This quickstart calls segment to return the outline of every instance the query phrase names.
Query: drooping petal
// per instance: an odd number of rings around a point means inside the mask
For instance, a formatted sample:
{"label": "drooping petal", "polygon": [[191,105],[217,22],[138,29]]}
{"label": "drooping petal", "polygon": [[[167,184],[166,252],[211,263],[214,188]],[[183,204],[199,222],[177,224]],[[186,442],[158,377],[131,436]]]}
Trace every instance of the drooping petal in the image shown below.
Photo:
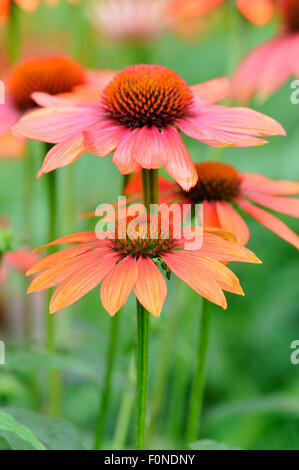
{"label": "drooping petal", "polygon": [[205,103],[209,104],[213,104],[218,102],[226,98],[229,92],[230,88],[229,82],[227,77],[221,77],[216,79],[210,80],[196,85],[190,86],[190,88],[198,100]]}
{"label": "drooping petal", "polygon": [[263,209],[253,205],[247,201],[239,201],[239,205],[250,215],[256,219],[259,223],[267,228],[289,243],[293,245],[299,250],[299,236],[293,232],[290,228],[275,216],[269,213]]}
{"label": "drooping petal", "polygon": [[216,227],[214,228],[220,227],[219,217],[218,216],[216,206],[216,202],[210,201],[204,201],[203,204],[203,226],[206,227]]}
{"label": "drooping petal", "polygon": [[105,256],[99,257],[92,262],[87,261],[84,267],[79,267],[79,269],[72,273],[66,278],[64,280],[56,290],[51,299],[50,304],[50,313],[53,313],[66,307],[74,303],[98,285],[113,267],[120,256],[114,252]]}
{"label": "drooping petal", "polygon": [[38,180],[42,175],[54,170],[68,165],[72,163],[87,152],[83,145],[83,139],[82,134],[69,139],[65,141],[55,145],[47,154],[39,171],[37,175]]}
{"label": "drooping petal", "polygon": [[255,202],[272,210],[294,217],[299,218],[299,199],[292,198],[288,197],[284,197],[272,196],[266,195],[249,192],[245,194],[249,199]]}
{"label": "drooping petal", "polygon": [[184,251],[179,251],[160,255],[172,272],[175,274],[199,294],[210,301],[226,309],[227,305],[225,297],[219,285],[214,281],[213,277],[208,275],[206,271],[203,272],[200,268],[198,262],[194,261],[189,257],[187,258]]}
{"label": "drooping petal", "polygon": [[138,272],[138,276],[134,291],[137,298],[147,311],[157,317],[159,316],[167,295],[167,288],[165,280],[155,263],[150,258],[144,257],[140,257],[137,262]]}
{"label": "drooping petal", "polygon": [[283,180],[273,180],[259,174],[253,173],[241,173],[241,188],[244,190],[253,191],[261,193],[277,195],[294,195],[299,194],[299,182]]}
{"label": "drooping petal", "polygon": [[129,131],[126,127],[116,124],[111,120],[99,122],[94,125],[90,127],[83,133],[84,137],[84,145],[88,151],[102,157],[105,157],[115,150],[116,148]]}
{"label": "drooping petal", "polygon": [[120,173],[124,174],[128,174],[136,172],[140,172],[142,168],[133,157],[132,151],[139,128],[134,130],[128,132],[123,138],[117,148],[113,156],[113,161],[119,169]]}
{"label": "drooping petal", "polygon": [[169,154],[169,147],[166,130],[162,129],[161,132],[154,126],[150,127],[144,126],[137,132],[133,147],[132,148],[132,155],[140,167],[148,169],[156,169],[166,165]]}
{"label": "drooping petal", "polygon": [[136,260],[133,256],[126,256],[123,260],[116,264],[113,268],[105,277],[101,286],[101,301],[106,311],[112,316],[124,305],[136,284],[138,271]]}
{"label": "drooping petal", "polygon": [[255,24],[259,26],[263,26],[267,24],[271,19],[273,15],[274,11],[274,4],[273,0],[236,0],[237,5],[242,14],[250,21]]}
{"label": "drooping petal", "polygon": [[65,99],[59,97],[59,95],[53,95],[43,92],[35,92],[30,95],[35,102],[37,104],[41,107],[49,107],[64,106],[68,106],[72,105],[69,100]]}
{"label": "drooping petal", "polygon": [[246,245],[248,243],[250,235],[248,227],[244,220],[231,205],[224,201],[217,201],[216,206],[219,219],[221,227],[234,233],[236,237],[237,242],[242,245]]}
{"label": "drooping petal", "polygon": [[11,128],[17,121],[19,119],[20,113],[16,108],[14,108],[12,104],[8,103],[2,104],[0,100],[0,135],[4,134],[11,130]]}
{"label": "drooping petal", "polygon": [[13,127],[13,132],[20,136],[35,140],[51,143],[59,143],[73,137],[76,133],[81,134],[84,130],[98,121],[99,117],[99,112],[93,107],[57,106],[55,107],[45,108],[30,112],[24,115]]}
{"label": "drooping petal", "polygon": [[165,166],[165,169],[169,174],[183,189],[187,191],[193,187],[197,183],[198,177],[194,164],[190,155],[179,133],[175,128],[171,126],[167,126],[164,130],[166,134],[168,141],[169,155],[167,163]]}

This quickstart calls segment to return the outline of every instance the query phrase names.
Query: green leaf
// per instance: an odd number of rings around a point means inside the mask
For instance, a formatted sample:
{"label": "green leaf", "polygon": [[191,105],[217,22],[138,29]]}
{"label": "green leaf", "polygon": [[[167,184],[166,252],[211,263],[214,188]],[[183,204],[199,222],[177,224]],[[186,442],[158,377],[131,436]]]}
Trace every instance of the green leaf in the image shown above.
{"label": "green leaf", "polygon": [[227,445],[224,443],[219,442],[211,440],[206,439],[204,440],[199,440],[189,445],[190,449],[193,450],[242,450],[236,447],[232,448]]}
{"label": "green leaf", "polygon": [[46,446],[50,450],[81,450],[86,449],[82,443],[82,440],[76,428],[70,423],[63,419],[52,419],[29,410],[20,408],[6,408],[5,410],[19,422],[31,429],[34,433]]}
{"label": "green leaf", "polygon": [[46,450],[46,448],[35,436],[30,429],[23,425],[18,423],[11,415],[5,412],[0,410],[0,435],[6,439],[10,444],[10,435],[12,436],[12,441],[16,442],[13,438],[15,436],[19,437],[22,440],[31,445],[34,449],[39,450]]}

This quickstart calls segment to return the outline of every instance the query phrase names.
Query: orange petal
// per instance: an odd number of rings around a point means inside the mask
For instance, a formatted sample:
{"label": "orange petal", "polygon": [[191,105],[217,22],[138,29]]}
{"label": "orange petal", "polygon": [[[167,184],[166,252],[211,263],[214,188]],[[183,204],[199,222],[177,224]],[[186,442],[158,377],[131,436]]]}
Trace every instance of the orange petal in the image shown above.
{"label": "orange petal", "polygon": [[206,271],[201,270],[198,260],[189,256],[187,252],[183,251],[178,251],[176,252],[172,252],[161,256],[171,270],[181,279],[200,295],[212,302],[226,309],[227,305],[225,297],[221,289],[213,277],[208,275]]}
{"label": "orange petal", "polygon": [[164,278],[154,262],[149,258],[140,257],[137,262],[138,272],[138,276],[135,288],[134,289],[135,294],[140,303],[144,306],[145,309],[156,317],[160,315],[162,307],[165,301],[167,294],[167,286]]}
{"label": "orange petal", "polygon": [[128,256],[114,266],[114,267],[104,279],[101,288],[101,300],[104,307],[108,313],[112,316],[125,304],[136,283],[138,270],[136,260],[133,256]]}
{"label": "orange petal", "polygon": [[299,218],[299,199],[284,197],[271,196],[253,193],[247,193],[246,196],[251,200],[255,202],[272,210],[294,217]]}
{"label": "orange petal", "polygon": [[96,233],[93,231],[85,231],[87,232],[82,232],[76,233],[61,237],[49,243],[39,247],[34,250],[36,251],[40,251],[44,249],[54,245],[65,244],[71,244],[88,242],[92,241],[96,241]]}
{"label": "orange petal", "polygon": [[297,248],[299,250],[299,239],[298,235],[293,232],[290,228],[275,216],[262,209],[258,207],[253,205],[247,201],[239,201],[240,206],[250,215],[256,219],[259,223],[278,235],[280,237]]}
{"label": "orange petal", "polygon": [[218,216],[216,208],[216,202],[204,201],[203,204],[203,226],[206,227],[220,227],[219,217]]}
{"label": "orange petal", "polygon": [[53,313],[66,307],[74,303],[98,285],[113,267],[119,258],[119,254],[113,253],[99,258],[92,262],[87,261],[84,268],[81,267],[74,272],[71,273],[60,285],[56,290],[50,301],[50,313]]}
{"label": "orange petal", "polygon": [[237,5],[242,14],[250,21],[258,26],[263,26],[267,24],[271,19],[273,15],[274,11],[274,0],[236,0]]}
{"label": "orange petal", "polygon": [[213,104],[218,102],[224,99],[228,94],[230,89],[229,80],[225,77],[221,77],[219,78],[210,80],[190,87],[195,96],[201,101],[209,104]]}
{"label": "orange petal", "polygon": [[244,190],[255,191],[261,193],[271,194],[276,195],[294,195],[299,194],[299,182],[284,180],[273,180],[269,178],[259,174],[253,173],[242,173],[241,178],[242,176],[241,188]]}
{"label": "orange petal", "polygon": [[239,215],[235,209],[230,206],[231,205],[224,201],[218,201],[216,204],[217,212],[220,222],[222,228],[232,231],[236,235],[237,243],[242,245],[246,245],[248,243],[250,235],[248,227],[246,223],[243,218]]}

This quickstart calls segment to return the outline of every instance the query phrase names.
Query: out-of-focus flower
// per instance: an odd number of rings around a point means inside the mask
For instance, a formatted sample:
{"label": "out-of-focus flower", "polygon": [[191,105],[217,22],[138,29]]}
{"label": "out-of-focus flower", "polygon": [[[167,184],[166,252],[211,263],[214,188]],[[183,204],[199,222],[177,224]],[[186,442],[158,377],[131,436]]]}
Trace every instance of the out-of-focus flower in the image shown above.
{"label": "out-of-focus flower", "polygon": [[248,102],[255,94],[260,100],[265,100],[275,92],[288,80],[293,76],[299,78],[298,54],[299,48],[299,4],[298,0],[279,0],[278,3],[281,15],[281,27],[279,33],[273,38],[269,40],[257,47],[243,60],[235,73],[232,83],[232,98],[236,99],[242,102]]}
{"label": "out-of-focus flower", "polygon": [[40,258],[38,254],[34,253],[28,249],[23,249],[19,248],[20,243],[18,243],[12,230],[9,226],[9,222],[1,218],[0,235],[0,283],[6,280],[10,269],[14,269],[24,274],[29,269],[38,262]]}
{"label": "out-of-focus flower", "polygon": [[[172,0],[170,3],[173,16],[178,19],[200,17],[206,14],[215,8],[227,2],[227,0]],[[262,26],[269,22],[272,17],[274,12],[275,0],[235,0],[236,5],[240,12],[250,21],[258,26]]]}
{"label": "out-of-focus flower", "polygon": [[142,42],[154,39],[156,37],[170,26],[170,17],[167,13],[167,8],[168,0],[100,0],[93,3],[90,9],[90,17],[97,29],[103,34],[112,39],[124,41]]}
{"label": "out-of-focus flower", "polygon": [[[95,99],[103,88],[111,78],[115,72],[109,71],[86,71],[82,66],[72,59],[64,56],[47,56],[45,57],[37,57],[25,60],[13,68],[8,74],[5,84],[5,103],[0,105],[0,137],[0,155],[6,156],[7,150],[9,155],[15,154],[16,146],[20,147],[24,143],[15,141],[15,139],[6,137],[12,126],[23,114],[36,107],[40,100],[42,103],[42,91],[52,95],[57,95],[65,99],[68,104],[70,99],[87,101],[91,101]],[[4,146],[5,142],[10,144],[8,150]],[[36,92],[35,101],[31,98],[34,92]]]}
{"label": "out-of-focus flower", "polygon": [[58,143],[47,155],[39,172],[38,176],[71,163],[88,151],[103,157],[115,151],[113,160],[122,174],[137,172],[143,168],[147,169],[165,167],[166,171],[186,190],[195,185],[198,177],[192,159],[183,142],[178,129],[193,138],[215,147],[235,146],[244,147],[265,144],[264,136],[285,135],[285,131],[279,123],[267,116],[247,108],[230,108],[212,104],[226,97],[229,89],[227,78],[216,79],[198,85],[190,86],[174,71],[159,65],[137,65],[128,67],[117,74],[106,87],[97,102],[86,105],[68,106],[63,100],[60,106],[50,106],[53,98],[49,96],[49,107],[28,113],[14,127],[14,131],[21,136],[51,143]]}
{"label": "out-of-focus flower", "polygon": [[[0,23],[6,22],[10,16],[12,5],[14,3],[24,10],[29,12],[33,12],[39,7],[43,0],[0,0]],[[57,6],[60,2],[60,0],[44,0],[47,5],[52,6]],[[77,3],[81,0],[67,0],[71,3]]]}
{"label": "out-of-focus flower", "polygon": [[184,235],[180,238],[174,238],[174,228],[172,224],[162,222],[159,216],[156,220],[147,215],[136,218],[128,217],[124,224],[117,225],[112,233],[102,233],[103,240],[97,239],[95,232],[83,232],[63,237],[43,247],[58,244],[78,244],[51,255],[44,259],[31,269],[28,274],[42,271],[31,283],[28,292],[43,290],[60,284],[50,301],[50,313],[53,313],[72,304],[101,283],[101,302],[110,315],[114,315],[125,303],[133,289],[140,303],[155,316],[159,316],[167,294],[166,282],[157,266],[161,266],[167,272],[172,271],[199,294],[226,309],[226,301],[223,290],[239,294],[243,293],[237,278],[221,261],[233,261],[260,262],[252,252],[207,230],[203,234],[203,243],[200,250],[186,251]]}
{"label": "out-of-focus flower", "polygon": [[[299,199],[286,196],[299,195],[299,182],[280,180],[276,181],[254,173],[239,173],[236,168],[221,162],[205,162],[196,164],[196,168],[198,175],[198,183],[188,192],[183,190],[175,183],[160,177],[159,184],[161,202],[169,203],[174,202],[181,204],[203,204],[203,226],[217,227],[232,232],[235,236],[238,243],[246,245],[249,239],[249,230],[246,223],[234,207],[240,207],[264,226],[292,245],[299,249],[299,237],[285,224],[272,214],[259,206],[294,217],[299,219]],[[141,178],[137,173],[128,184],[125,191],[127,195],[132,195],[135,203],[137,196],[141,197]]]}

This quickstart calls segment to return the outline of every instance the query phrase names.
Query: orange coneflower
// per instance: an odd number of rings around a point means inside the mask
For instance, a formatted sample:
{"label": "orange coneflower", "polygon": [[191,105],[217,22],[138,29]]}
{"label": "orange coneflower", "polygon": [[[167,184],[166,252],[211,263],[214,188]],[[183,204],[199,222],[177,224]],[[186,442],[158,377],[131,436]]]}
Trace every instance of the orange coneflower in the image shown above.
{"label": "orange coneflower", "polygon": [[232,97],[244,102],[248,102],[255,94],[262,100],[267,98],[276,91],[288,80],[292,77],[299,77],[298,57],[299,45],[299,4],[298,0],[278,0],[278,4],[280,12],[281,23],[279,32],[272,38],[254,49],[241,63],[237,69],[233,78],[232,87]]}
{"label": "orange coneflower", "polygon": [[[160,271],[158,266],[174,273],[199,294],[226,309],[226,300],[222,290],[242,294],[238,279],[221,261],[259,262],[255,255],[247,249],[227,240],[207,228],[203,233],[202,248],[191,251],[186,250],[184,234],[180,237],[174,236],[173,224],[164,224],[159,217],[154,220],[145,215],[137,218],[128,217],[125,224],[117,224],[112,232],[101,235],[104,239],[98,240],[95,232],[83,232],[63,237],[43,247],[58,244],[78,244],[46,257],[30,270],[29,274],[43,271],[32,281],[28,292],[40,291],[60,284],[50,301],[50,313],[53,313],[75,302],[101,283],[101,302],[110,315],[114,315],[124,305],[133,289],[140,303],[155,316],[159,316],[167,294],[166,282]],[[129,226],[133,221],[133,227]]]}
{"label": "orange coneflower", "polygon": [[[50,94],[53,101],[56,99],[53,95],[68,99],[67,104],[71,98],[80,101],[91,101],[90,95],[94,98],[111,78],[115,72],[111,71],[87,71],[78,63],[72,59],[65,56],[46,56],[27,59],[12,68],[5,81],[5,102],[0,105],[0,135],[6,134],[22,115],[38,105],[39,103],[44,104],[43,97],[43,93]],[[35,92],[35,102],[32,96]]]}
{"label": "orange coneflower", "polygon": [[264,136],[285,135],[285,131],[279,123],[267,116],[247,108],[231,108],[214,104],[226,96],[229,89],[227,78],[216,79],[198,85],[190,86],[174,71],[166,67],[158,65],[136,65],[128,67],[116,74],[106,87],[97,101],[86,105],[70,106],[63,102],[59,106],[54,106],[32,112],[23,117],[14,127],[14,131],[21,136],[51,143],[58,143],[47,155],[37,176],[69,164],[77,159],[87,151],[103,157],[115,151],[113,160],[122,174],[127,174],[139,171],[143,168],[156,169],[164,166],[167,172],[187,191],[197,182],[197,174],[190,155],[180,135],[179,129],[189,136],[212,146],[219,147],[231,146],[240,147],[259,145],[267,143]]}
{"label": "orange coneflower", "polygon": [[[260,223],[283,239],[299,249],[299,237],[285,224],[275,216],[259,206],[294,217],[299,218],[299,200],[286,196],[299,195],[299,182],[280,180],[276,181],[261,175],[253,173],[240,173],[237,169],[230,165],[218,162],[205,162],[195,164],[198,175],[198,183],[188,192],[184,191],[175,183],[160,177],[159,182],[161,202],[177,202],[181,204],[203,204],[203,225],[218,227],[234,233],[239,244],[246,245],[249,239],[249,230],[246,223],[234,207],[240,207]],[[126,187],[125,194],[141,196],[141,180],[139,175],[135,175]],[[132,199],[136,202],[136,196]]]}

